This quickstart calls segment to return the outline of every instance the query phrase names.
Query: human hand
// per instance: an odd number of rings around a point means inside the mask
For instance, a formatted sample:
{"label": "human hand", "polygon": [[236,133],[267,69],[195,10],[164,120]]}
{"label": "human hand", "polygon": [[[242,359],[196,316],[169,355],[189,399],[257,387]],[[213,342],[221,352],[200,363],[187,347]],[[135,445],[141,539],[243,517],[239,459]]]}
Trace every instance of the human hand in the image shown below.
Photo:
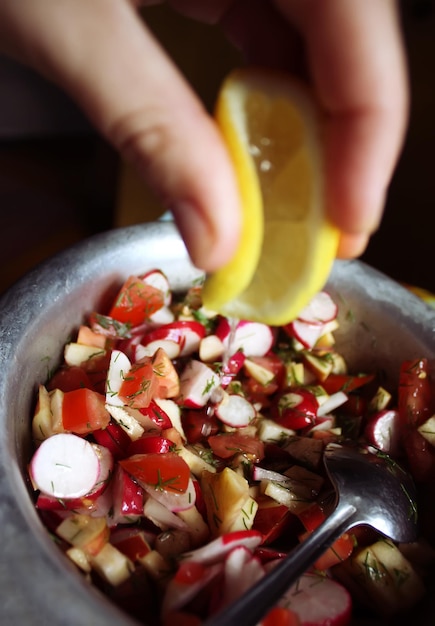
{"label": "human hand", "polygon": [[[207,271],[213,271],[230,259],[236,248],[240,229],[238,197],[233,172],[224,146],[214,123],[139,16],[135,6],[159,3],[154,1],[112,0],[3,0],[0,4],[0,46],[5,52],[30,65],[58,84],[78,102],[98,129],[134,164],[165,206],[172,211],[194,262]],[[294,29],[300,33],[307,61],[307,75],[327,115],[326,154],[327,205],[331,218],[343,232],[339,252],[340,256],[356,256],[362,252],[381,217],[383,201],[402,142],[407,114],[406,73],[394,1],[312,0],[173,0],[168,3],[181,12],[204,21],[219,24],[250,61],[300,71],[299,42]]]}

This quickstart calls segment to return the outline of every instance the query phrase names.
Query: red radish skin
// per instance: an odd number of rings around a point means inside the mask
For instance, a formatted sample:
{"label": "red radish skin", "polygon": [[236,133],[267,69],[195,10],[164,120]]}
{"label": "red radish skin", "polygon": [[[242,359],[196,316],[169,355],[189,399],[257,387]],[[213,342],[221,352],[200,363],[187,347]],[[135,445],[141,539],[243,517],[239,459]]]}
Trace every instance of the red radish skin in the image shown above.
{"label": "red radish skin", "polygon": [[173,427],[172,422],[168,414],[159,406],[155,400],[151,400],[150,404],[146,407],[140,408],[139,411],[144,417],[149,419],[155,425],[158,430],[165,430]]}
{"label": "red radish skin", "polygon": [[222,597],[219,610],[241,597],[246,591],[263,577],[265,573],[264,567],[261,562],[250,550],[243,546],[239,546],[232,549],[225,558],[224,565],[223,582]]}
{"label": "red radish skin", "polygon": [[243,320],[238,322],[233,330],[228,319],[222,317],[216,329],[216,334],[224,345],[225,349],[230,356],[239,351],[242,351],[246,357],[259,356],[265,356],[273,346],[274,336],[271,328],[267,325],[261,323],[245,321]]}
{"label": "red radish skin", "polygon": [[80,498],[92,492],[98,483],[101,475],[101,459],[102,455],[99,447],[76,435],[68,433],[61,433],[44,440],[32,458],[30,465],[30,476],[35,487],[47,495],[62,499],[67,498]]}
{"label": "red radish skin", "polygon": [[145,334],[142,339],[141,343],[148,348],[151,345],[155,346],[162,342],[166,342],[170,341],[179,346],[179,356],[188,356],[199,350],[200,343],[205,335],[205,328],[201,323],[194,321],[177,321],[172,323],[162,326]]}
{"label": "red radish skin", "polygon": [[302,388],[295,388],[281,394],[277,399],[274,408],[274,417],[277,423],[292,430],[299,430],[314,424],[319,407],[318,402],[314,394],[307,390]]}
{"label": "red radish skin", "polygon": [[315,295],[304,309],[299,313],[298,318],[301,321],[311,324],[317,324],[322,325],[335,319],[338,313],[338,308],[336,304],[328,293],[324,291],[320,291]]}
{"label": "red radish skin", "polygon": [[246,355],[241,351],[236,351],[233,355],[229,357],[223,365],[221,373],[221,386],[224,388],[228,386],[241,370],[243,366],[246,359]]}
{"label": "red radish skin", "polygon": [[128,455],[128,450],[131,443],[131,439],[122,427],[112,420],[104,429],[98,429],[93,432],[93,436],[98,444],[108,449],[116,460],[124,458]]}
{"label": "red radish skin", "polygon": [[349,592],[339,583],[329,578],[313,574],[305,574],[298,581],[282,598],[279,605],[289,608],[299,616],[301,626],[346,626],[350,623],[352,608],[352,601]]}
{"label": "red radish skin", "polygon": [[131,523],[131,516],[139,516],[143,514],[143,509],[145,494],[143,489],[137,482],[133,481],[129,474],[118,465],[114,474],[113,479],[112,493],[113,497],[113,514],[112,523],[115,524],[124,522]]}
{"label": "red radish skin", "polygon": [[250,550],[254,550],[259,546],[262,541],[262,536],[260,532],[252,530],[244,530],[242,531],[237,531],[224,535],[213,540],[207,544],[188,553],[183,554],[183,561],[192,561],[208,565],[222,561],[224,557],[236,547],[242,546]]}

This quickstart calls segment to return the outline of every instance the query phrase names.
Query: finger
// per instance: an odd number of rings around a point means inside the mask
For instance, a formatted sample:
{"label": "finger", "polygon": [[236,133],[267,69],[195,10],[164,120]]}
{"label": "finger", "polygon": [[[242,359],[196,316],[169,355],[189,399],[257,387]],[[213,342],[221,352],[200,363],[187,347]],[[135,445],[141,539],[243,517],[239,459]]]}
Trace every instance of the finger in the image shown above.
{"label": "finger", "polygon": [[[328,115],[326,142],[326,177],[328,210],[333,221],[345,232],[366,237],[376,230],[381,217],[387,190],[403,142],[408,110],[406,67],[394,0],[355,2],[351,0],[332,0],[328,2],[287,0],[274,0],[282,12],[297,25],[305,37],[310,70],[319,99]],[[346,249],[349,256],[357,255],[362,239],[357,237],[353,246],[349,240]]]}
{"label": "finger", "polygon": [[337,252],[337,257],[344,259],[356,257],[360,256],[365,250],[369,240],[369,236],[365,234],[353,234],[342,232]]}
{"label": "finger", "polygon": [[[27,60],[61,85],[78,101],[94,123],[115,146],[134,164],[160,198],[163,205],[172,211],[194,262],[209,272],[216,269],[231,257],[237,244],[239,232],[239,200],[233,172],[225,148],[215,125],[191,90],[138,17],[132,6],[122,0],[65,0],[61,3],[43,0],[23,2],[15,9],[11,0],[9,18],[13,17],[15,30],[27,44]],[[26,26],[22,25],[22,10],[27,11]]]}

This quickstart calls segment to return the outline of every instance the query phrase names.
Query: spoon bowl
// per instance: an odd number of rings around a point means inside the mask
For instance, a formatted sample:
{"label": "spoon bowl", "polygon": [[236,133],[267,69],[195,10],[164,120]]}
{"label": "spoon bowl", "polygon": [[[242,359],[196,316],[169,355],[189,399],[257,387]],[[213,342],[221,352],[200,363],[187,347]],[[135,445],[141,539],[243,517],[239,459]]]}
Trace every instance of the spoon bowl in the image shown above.
{"label": "spoon bowl", "polygon": [[370,446],[362,445],[343,445],[330,443],[326,446],[323,459],[327,472],[336,491],[336,506],[331,514],[301,545],[296,548],[266,575],[246,592],[243,596],[206,622],[206,626],[238,626],[241,622],[245,626],[256,625],[295,581],[345,532],[358,525],[367,525],[394,541],[411,542],[417,538],[417,516],[416,493],[412,479],[394,460],[384,453]]}

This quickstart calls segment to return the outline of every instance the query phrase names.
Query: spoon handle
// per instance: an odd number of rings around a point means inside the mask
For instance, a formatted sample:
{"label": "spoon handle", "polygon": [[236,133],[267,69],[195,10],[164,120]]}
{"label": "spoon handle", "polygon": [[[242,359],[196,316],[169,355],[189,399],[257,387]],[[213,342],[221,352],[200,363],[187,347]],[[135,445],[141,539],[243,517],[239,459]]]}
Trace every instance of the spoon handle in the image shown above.
{"label": "spoon handle", "polygon": [[296,548],[275,567],[237,600],[223,609],[222,611],[205,622],[205,626],[255,626],[300,576],[306,572],[309,568],[332,544],[336,540],[353,525],[352,518],[356,512],[355,506],[339,504],[332,514],[301,544]]}

